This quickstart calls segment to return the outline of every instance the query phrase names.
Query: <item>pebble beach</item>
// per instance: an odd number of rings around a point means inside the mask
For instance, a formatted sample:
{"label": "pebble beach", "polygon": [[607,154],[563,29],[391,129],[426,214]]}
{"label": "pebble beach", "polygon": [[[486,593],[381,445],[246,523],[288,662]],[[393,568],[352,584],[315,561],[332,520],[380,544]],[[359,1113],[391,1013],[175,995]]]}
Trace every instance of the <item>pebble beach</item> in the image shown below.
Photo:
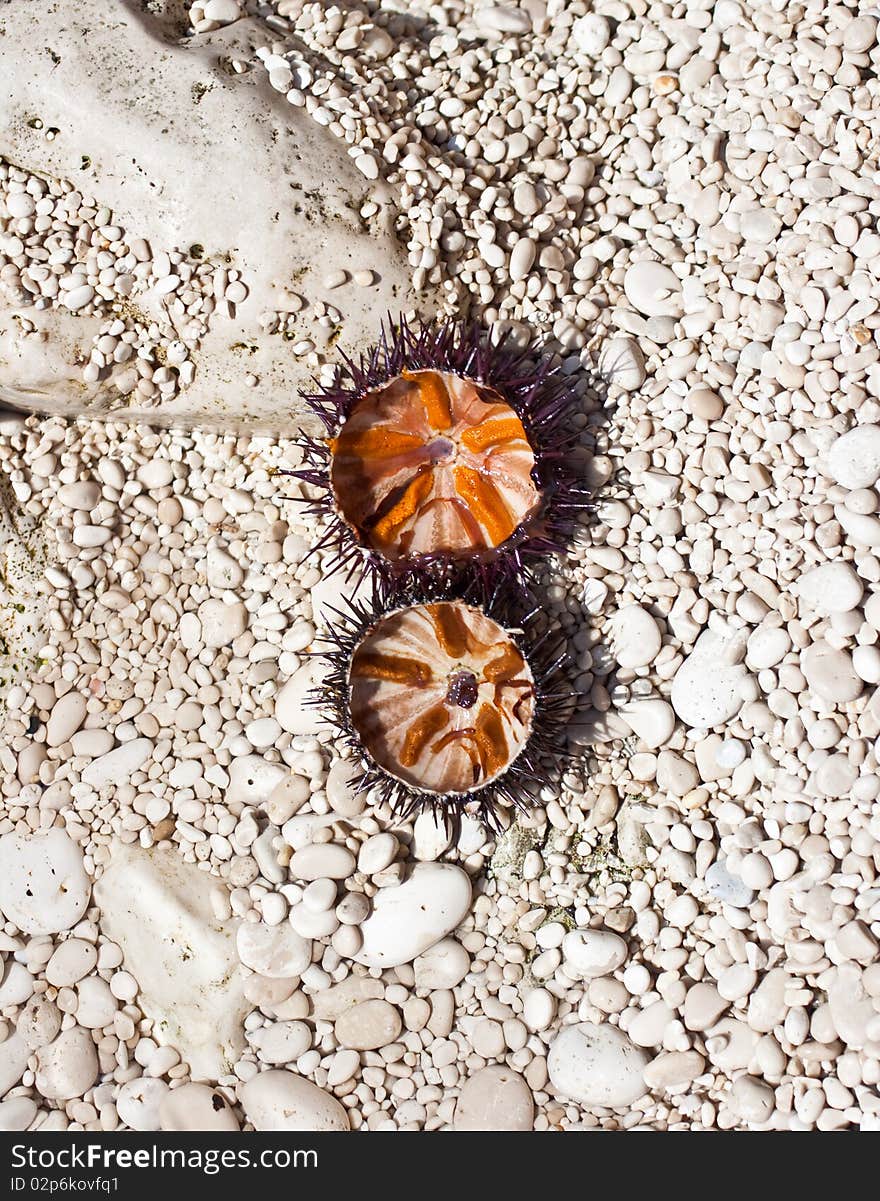
{"label": "pebble beach", "polygon": [[[256,17],[266,40],[234,70],[263,78],[293,108],[335,136],[364,180],[388,185],[415,289],[433,289],[441,314],[468,314],[519,345],[543,337],[570,379],[583,473],[594,497],[570,551],[539,569],[547,620],[568,645],[586,707],[568,735],[581,760],[522,814],[501,810],[499,830],[469,812],[455,825],[426,812],[403,820],[382,800],[359,791],[345,744],[306,700],[322,683],[316,647],[353,586],[322,551],[306,485],[283,473],[303,463],[295,429],[162,428],[113,410],[99,418],[0,413],[0,496],[4,502],[0,866],[0,1130],[869,1131],[880,1128],[880,344],[880,7],[790,0],[559,0],[324,3],[199,0],[188,9],[189,36]],[[33,327],[54,311],[96,319],[89,358],[71,365],[85,387],[105,379],[146,409],[186,393],[205,332],[234,315],[253,287],[245,273],[202,260],[199,246],[160,245],[120,226],[102,200],[0,158],[0,299]],[[292,293],[263,322],[318,379],[332,372],[340,313]],[[374,271],[359,263],[323,282],[333,295],[370,294]],[[296,338],[296,315],[307,308],[327,339]],[[151,321],[130,300],[148,292],[164,314]],[[242,371],[241,392],[261,390],[259,373]]]}

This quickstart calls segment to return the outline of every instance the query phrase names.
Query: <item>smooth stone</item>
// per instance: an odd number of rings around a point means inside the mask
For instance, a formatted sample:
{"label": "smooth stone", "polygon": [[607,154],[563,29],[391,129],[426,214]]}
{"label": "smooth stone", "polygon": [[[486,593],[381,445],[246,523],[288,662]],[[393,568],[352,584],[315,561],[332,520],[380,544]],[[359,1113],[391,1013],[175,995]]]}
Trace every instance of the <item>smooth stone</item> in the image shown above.
{"label": "smooth stone", "polygon": [[335,813],[344,818],[349,819],[359,816],[366,808],[366,792],[357,790],[356,784],[363,771],[356,764],[344,759],[335,759],[330,767],[325,785],[325,790],[329,804]]}
{"label": "smooth stone", "polygon": [[628,605],[618,610],[611,616],[609,624],[609,644],[611,652],[621,667],[631,669],[650,665],[659,653],[662,645],[662,637],[660,627],[652,615],[639,605]]}
{"label": "smooth stone", "polygon": [[873,487],[880,477],[880,425],[861,425],[840,436],[831,444],[826,457],[827,472],[836,483],[850,490]]}
{"label": "smooth stone", "polygon": [[681,281],[670,268],[661,263],[651,260],[644,260],[629,266],[624,277],[624,289],[627,297],[636,310],[649,317],[677,317],[682,314]]}
{"label": "smooth stone", "polygon": [[402,1021],[398,1010],[384,999],[370,999],[357,1004],[346,1010],[336,1021],[334,1031],[336,1041],[343,1047],[360,1051],[376,1050],[389,1045],[397,1040],[402,1030]]}
{"label": "smooth stone", "polygon": [[229,781],[226,791],[226,803],[232,805],[239,804],[262,808],[276,790],[289,777],[289,769],[281,764],[272,763],[256,755],[245,755],[233,759],[228,769]]}
{"label": "smooth stone", "polygon": [[625,337],[615,337],[605,342],[600,351],[598,362],[598,369],[603,378],[626,392],[634,392],[643,385],[647,377],[644,354],[638,343],[633,339]]}
{"label": "smooth stone", "polygon": [[95,1083],[100,1073],[97,1052],[91,1035],[83,1027],[73,1026],[64,1031],[49,1045],[39,1049],[36,1053],[37,1063],[35,1083],[38,1091],[45,1098],[57,1101],[65,1101],[80,1097]]}
{"label": "smooth stone", "polygon": [[727,1101],[729,1108],[741,1120],[750,1124],[760,1125],[768,1121],[775,1107],[775,1096],[772,1088],[762,1080],[750,1075],[742,1075],[734,1082],[729,1091]]}
{"label": "smooth stone", "polygon": [[14,1031],[0,1045],[0,1097],[4,1096],[19,1083],[27,1067],[28,1060],[32,1054],[32,1050],[18,1033]]}
{"label": "smooth stone", "polygon": [[410,854],[412,858],[421,861],[435,861],[449,848],[451,841],[451,831],[446,822],[431,810],[426,810],[418,815],[414,823]]}
{"label": "smooth stone", "polygon": [[469,1076],[462,1087],[454,1111],[453,1126],[456,1131],[504,1130],[515,1131],[528,1131],[532,1129],[534,1118],[534,1101],[531,1091],[522,1076],[506,1066],[490,1065]]}
{"label": "smooth stone", "polygon": [[139,982],[137,1004],[152,1021],[156,1040],[177,1050],[197,1080],[215,1081],[232,1071],[245,1047],[243,1020],[250,1007],[244,997],[235,938],[236,922],[216,918],[211,898],[218,881],[181,857],[178,851],[113,844],[109,863],[95,887],[95,899],[100,908],[102,933],[121,947],[125,969]]}
{"label": "smooth stone", "polygon": [[212,598],[203,602],[198,608],[197,615],[201,627],[203,640],[206,647],[216,649],[229,645],[247,629],[248,615],[244,605],[239,602],[228,604],[221,600]]}
{"label": "smooth stone", "polygon": [[692,652],[680,666],[672,682],[670,700],[677,715],[689,726],[696,729],[702,729],[725,723],[735,716],[743,706],[743,688],[749,675],[743,665],[726,663],[724,659],[725,639],[710,630],[701,635]]}
{"label": "smooth stone", "polygon": [[76,691],[71,691],[60,697],[53,707],[47,723],[46,740],[48,746],[56,747],[68,742],[71,737],[80,727],[85,719],[87,708],[86,698]]}
{"label": "smooth stone", "polygon": [[112,536],[111,530],[101,526],[79,525],[74,527],[72,535],[72,543],[80,549],[94,549],[104,545]]}
{"label": "smooth stone", "polygon": [[32,936],[60,932],[74,926],[88,907],[91,884],[84,870],[82,848],[61,828],[50,828],[29,834],[9,833],[0,838],[0,912],[24,933]]}
{"label": "smooth stone", "polygon": [[20,1036],[31,1050],[36,1050],[52,1042],[61,1030],[62,1015],[56,1004],[45,994],[31,996],[19,1015],[16,1028]]}
{"label": "smooth stone", "polygon": [[247,739],[256,750],[265,750],[275,745],[281,733],[281,727],[274,718],[261,718],[248,723],[244,732]]}
{"label": "smooth stone", "polygon": [[241,1103],[247,1118],[257,1131],[346,1131],[350,1129],[349,1119],[345,1109],[335,1098],[308,1080],[289,1071],[270,1070],[254,1077],[240,1088]]}
{"label": "smooth stone", "polygon": [[357,865],[355,857],[346,847],[331,843],[322,843],[304,847],[294,853],[289,864],[289,872],[292,878],[309,881],[323,879],[342,880],[354,874]]}
{"label": "smooth stone", "polygon": [[351,975],[344,980],[312,996],[312,1003],[315,1018],[325,1021],[334,1022],[349,1008],[362,1002],[383,997],[384,988],[381,982],[371,977]]}
{"label": "smooth stone", "polygon": [[164,1131],[236,1131],[240,1129],[239,1122],[233,1110],[222,1093],[204,1084],[188,1082],[167,1092],[160,1101],[159,1107],[160,1129]]}
{"label": "smooth stone", "polygon": [[630,1105],[645,1094],[644,1070],[649,1058],[618,1028],[607,1023],[600,1025],[584,1022],[560,1029],[551,1043],[547,1059],[550,1083],[558,1094],[585,1106],[620,1108]]}
{"label": "smooth stone", "polygon": [[152,741],[146,738],[138,738],[124,743],[90,763],[82,772],[83,782],[98,790],[112,783],[116,785],[127,782],[130,777],[144,766],[149,759],[154,749]]}
{"label": "smooth stone", "polygon": [[78,1024],[88,1029],[102,1029],[111,1024],[117,1011],[117,1000],[113,995],[107,982],[99,976],[88,976],[77,985],[77,1003],[76,1017]]}
{"label": "smooth stone", "polygon": [[97,505],[101,497],[102,491],[100,485],[92,481],[77,481],[62,486],[58,489],[57,496],[60,503],[67,508],[91,512]]}
{"label": "smooth stone", "polygon": [[74,756],[92,759],[97,759],[111,751],[115,745],[115,737],[110,730],[94,728],[96,729],[81,729],[72,734],[70,738],[71,746]]}
{"label": "smooth stone", "polygon": [[456,928],[468,912],[471,900],[471,884],[467,873],[454,865],[433,863],[417,863],[410,876],[402,884],[380,889],[373,899],[373,911],[361,927],[363,944],[353,961],[369,967],[387,968],[409,963]]}
{"label": "smooth stone", "polygon": [[747,908],[751,903],[754,896],[753,890],[747,886],[736,876],[730,873],[723,860],[717,860],[706,870],[705,881],[708,892],[716,898],[737,908]]}
{"label": "smooth stone", "polygon": [[243,922],[238,927],[236,942],[239,958],[244,965],[261,975],[273,979],[287,979],[301,976],[311,961],[311,943],[293,930],[288,924],[273,926],[260,922]]}
{"label": "smooth stone", "polygon": [[630,1022],[627,1031],[628,1036],[637,1046],[645,1048],[653,1048],[661,1045],[666,1028],[675,1018],[675,1014],[671,1007],[663,1000],[657,1000],[638,1013]]}
{"label": "smooth stone", "polygon": [[798,594],[802,604],[819,613],[826,614],[849,612],[859,606],[863,593],[863,584],[851,564],[843,562],[826,563],[811,570],[801,577],[798,586]]}
{"label": "smooth stone", "polygon": [[320,683],[323,668],[317,659],[306,659],[279,691],[275,699],[274,717],[284,731],[292,735],[313,735],[324,729],[317,707],[307,704],[308,698]]}
{"label": "smooth stone", "polygon": [[93,944],[78,938],[69,938],[58,946],[47,963],[45,971],[47,982],[58,988],[72,986],[90,973],[97,962],[97,951]]}
{"label": "smooth stone", "polygon": [[387,869],[395,859],[399,848],[398,839],[388,831],[371,836],[362,843],[358,854],[357,865],[359,871],[367,875],[372,875]]}
{"label": "smooth stone", "polygon": [[740,231],[746,242],[766,245],[774,241],[779,234],[782,224],[780,216],[772,210],[764,207],[757,207],[746,211],[742,216],[740,222]]}
{"label": "smooth stone", "polygon": [[170,1091],[167,1083],[161,1079],[146,1077],[141,1077],[125,1083],[120,1090],[116,1100],[116,1108],[120,1118],[124,1125],[136,1131],[155,1131],[160,1129],[160,1106]]}
{"label": "smooth stone", "polygon": [[283,826],[309,799],[311,790],[309,780],[296,772],[290,772],[276,783],[266,800],[260,803],[272,823],[277,826]]}
{"label": "smooth stone", "polygon": [[32,1099],[22,1096],[14,1096],[0,1103],[0,1131],[26,1131],[37,1115],[37,1105]]}
{"label": "smooth stone", "polygon": [[607,975],[624,962],[627,955],[627,944],[619,935],[603,930],[584,929],[571,931],[565,935],[562,941],[562,954],[565,967],[569,974],[575,973],[577,977],[587,979]]}
{"label": "smooth stone", "polygon": [[443,938],[415,959],[413,965],[416,988],[421,991],[431,991],[437,989],[450,989],[456,987],[464,978],[470,969],[470,956],[461,944],[453,938]]}
{"label": "smooth stone", "polygon": [[832,969],[831,978],[826,987],[831,1020],[837,1035],[848,1048],[855,1051],[861,1051],[869,1040],[868,1026],[874,1019],[874,1009],[871,997],[866,993],[862,981],[862,969],[850,963],[844,963]]}
{"label": "smooth stone", "polygon": [[630,701],[619,709],[620,715],[633,732],[651,749],[657,749],[668,741],[675,727],[675,715],[671,706],[666,701],[650,698]]}
{"label": "smooth stone", "polygon": [[273,1065],[281,1065],[294,1062],[312,1046],[312,1034],[310,1029],[303,1021],[279,1021],[266,1024],[251,1033],[250,1042],[258,1051],[260,1059],[264,1062]]}
{"label": "smooth stone", "polygon": [[236,590],[244,580],[244,571],[232,556],[218,547],[214,546],[208,549],[206,560],[206,577],[208,582],[212,587],[223,590]]}
{"label": "smooth stone", "polygon": [[764,975],[750,995],[748,1007],[748,1026],[758,1034],[769,1033],[784,1020],[787,1009],[785,1002],[785,991],[788,979],[786,971],[781,968],[773,968]]}
{"label": "smooth stone", "polygon": [[757,671],[772,667],[781,661],[791,648],[791,639],[785,627],[762,627],[755,630],[748,639],[746,661],[749,667]]}
{"label": "smooth stone", "polygon": [[0,986],[0,1011],[9,1007],[22,1005],[32,996],[34,985],[34,978],[24,965],[13,960],[7,962]]}
{"label": "smooth stone", "polygon": [[691,986],[685,997],[682,1014],[683,1023],[688,1030],[703,1032],[713,1026],[731,1003],[721,996],[714,984],[706,982],[699,982]]}
{"label": "smooth stone", "polygon": [[692,1050],[685,1052],[673,1052],[661,1053],[646,1066],[644,1073],[644,1079],[649,1088],[660,1091],[691,1082],[701,1075],[705,1067],[704,1057],[697,1051]]}
{"label": "smooth stone", "polygon": [[845,704],[856,699],[862,692],[863,684],[854,671],[850,655],[844,650],[835,648],[820,640],[813,643],[801,654],[800,665],[810,690],[823,700],[832,704]]}

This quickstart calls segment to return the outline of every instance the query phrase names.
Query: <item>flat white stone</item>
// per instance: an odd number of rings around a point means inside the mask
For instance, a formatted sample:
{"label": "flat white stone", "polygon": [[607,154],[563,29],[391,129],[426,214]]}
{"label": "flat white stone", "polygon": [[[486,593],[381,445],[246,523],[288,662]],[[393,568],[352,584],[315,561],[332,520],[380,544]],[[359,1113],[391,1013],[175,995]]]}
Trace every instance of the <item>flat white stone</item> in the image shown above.
{"label": "flat white stone", "polygon": [[153,1037],[163,1044],[173,1046],[187,1062],[195,1079],[214,1081],[231,1071],[245,1047],[242,1022],[250,1007],[244,997],[235,942],[236,923],[217,919],[210,900],[217,881],[194,865],[184,861],[176,851],[115,845],[108,866],[95,887],[95,899],[101,909],[101,927],[105,934],[122,948],[125,968],[139,982],[138,1004],[154,1024]]}
{"label": "flat white stone", "polygon": [[289,863],[289,871],[291,876],[296,879],[311,881],[322,879],[342,880],[353,874],[356,868],[355,856],[345,847],[332,843],[322,843],[305,847],[295,852]]}
{"label": "flat white stone", "polygon": [[384,999],[370,999],[357,1004],[346,1010],[336,1021],[334,1031],[336,1039],[340,1046],[360,1051],[376,1050],[395,1042],[401,1033],[402,1023],[398,1010]]}
{"label": "flat white stone", "polygon": [[399,885],[380,889],[373,900],[373,911],[361,927],[363,945],[353,960],[370,967],[393,967],[410,962],[452,931],[462,920],[469,909],[471,898],[471,881],[463,870],[453,865],[432,863],[415,864],[409,878]]}
{"label": "flat white stone", "polygon": [[711,895],[737,908],[746,908],[750,905],[754,895],[753,890],[743,883],[741,879],[730,872],[723,860],[716,860],[706,871],[705,879],[706,887]]}
{"label": "flat white stone", "polygon": [[198,609],[198,617],[205,646],[216,649],[228,645],[243,633],[247,627],[247,611],[242,603],[227,603],[218,599],[212,598],[203,602]]}
{"label": "flat white stone", "polygon": [[668,702],[655,698],[632,700],[622,706],[619,711],[621,717],[649,748],[655,749],[665,744],[669,739],[675,726],[675,714]]}
{"label": "flat white stone", "polygon": [[7,1092],[18,1084],[27,1066],[28,1059],[32,1053],[31,1049],[14,1030],[0,1045],[0,1097],[5,1096]]}
{"label": "flat white stone", "polygon": [[133,774],[141,769],[148,760],[153,751],[153,742],[146,738],[138,738],[122,744],[87,765],[82,774],[82,781],[98,791],[110,783],[118,784],[126,782]]}
{"label": "flat white stone", "polygon": [[822,640],[816,640],[801,655],[800,665],[809,687],[816,696],[831,704],[845,704],[857,698],[862,692],[863,684],[854,671],[850,655],[844,650],[836,648]]}
{"label": "flat white stone", "polygon": [[880,425],[861,425],[838,437],[829,448],[826,459],[827,472],[835,482],[850,490],[872,487],[880,478]]}
{"label": "flat white stone", "polygon": [[234,758],[228,768],[229,782],[226,792],[226,804],[241,804],[259,807],[263,806],[273,794],[274,790],[287,780],[290,770],[283,765],[272,763],[257,755],[247,755]]}
{"label": "flat white stone", "polygon": [[37,1104],[31,1099],[24,1096],[14,1096],[0,1103],[0,1131],[20,1131],[27,1130],[37,1114]]}
{"label": "flat white stone", "polygon": [[611,615],[608,625],[610,650],[621,667],[630,669],[650,665],[659,653],[662,643],[662,635],[657,621],[641,605],[626,605]]}
{"label": "flat white stone", "polygon": [[0,912],[27,935],[40,935],[67,930],[81,918],[88,905],[91,885],[83,866],[83,851],[63,829],[52,828],[28,834],[9,833],[0,838]]}
{"label": "flat white stone", "polygon": [[587,979],[607,975],[624,962],[627,954],[626,942],[619,935],[603,930],[583,929],[570,931],[563,939],[562,946],[563,960],[567,971],[576,977]]}
{"label": "flat white stone", "polygon": [[424,991],[453,988],[463,980],[470,968],[470,957],[464,947],[455,938],[444,938],[429,948],[412,962],[417,989]]}
{"label": "flat white stone", "polygon": [[640,388],[647,377],[644,354],[638,343],[633,338],[617,337],[605,342],[600,350],[598,366],[601,375],[610,382],[627,392],[633,392]]}
{"label": "flat white stone", "polygon": [[135,1131],[154,1131],[160,1129],[160,1107],[169,1092],[168,1084],[164,1080],[147,1077],[140,1077],[124,1084],[120,1090],[116,1100],[116,1108],[122,1122]]}
{"label": "flat white stone", "polygon": [[624,277],[624,289],[629,300],[637,311],[647,316],[659,317],[663,316],[678,317],[682,314],[681,282],[672,270],[664,264],[651,260],[644,260],[629,266]]}
{"label": "flat white stone", "polygon": [[851,564],[844,562],[825,563],[805,573],[798,582],[798,594],[802,605],[816,612],[827,614],[838,612],[849,612],[857,607],[863,596],[863,584]]}
{"label": "flat white stone", "polygon": [[340,1102],[310,1081],[292,1072],[280,1070],[270,1070],[254,1077],[240,1088],[240,1098],[246,1116],[257,1131],[346,1131],[350,1129],[348,1115]]}
{"label": "flat white stone", "polygon": [[293,930],[289,925],[270,926],[262,922],[244,922],[239,925],[236,939],[239,958],[245,965],[261,975],[273,979],[299,977],[311,962],[311,943]]}
{"label": "flat white stone", "polygon": [[200,1083],[187,1082],[179,1087],[170,1090],[161,1098],[159,1106],[160,1129],[165,1131],[236,1131],[240,1129],[238,1120],[224,1095],[217,1090]]}
{"label": "flat white stone", "polygon": [[71,691],[58,699],[52,709],[47,725],[46,741],[48,746],[55,747],[66,743],[80,727],[86,716],[86,697],[75,691]]}
{"label": "flat white stone", "polygon": [[711,631],[706,631],[700,637],[691,654],[682,664],[671,683],[670,699],[675,712],[687,725],[698,729],[723,724],[738,713],[744,703],[743,688],[749,674],[741,664],[731,664],[725,661],[725,639]]}
{"label": "flat white stone", "polygon": [[649,1058],[621,1030],[607,1023],[600,1025],[584,1022],[561,1029],[551,1043],[547,1061],[550,1083],[559,1095],[583,1105],[622,1108],[632,1104],[647,1092],[643,1074]]}
{"label": "flat white stone", "polygon": [[501,1065],[491,1065],[477,1071],[464,1082],[455,1107],[453,1126],[456,1131],[499,1130],[527,1131],[532,1129],[534,1118],[534,1101],[531,1091],[523,1077],[509,1067]]}
{"label": "flat white stone", "polygon": [[99,1073],[99,1064],[94,1042],[89,1032],[81,1027],[73,1026],[62,1032],[52,1043],[36,1051],[37,1063],[35,1084],[39,1093],[50,1100],[63,1101],[82,1096],[95,1082]]}
{"label": "flat white stone", "polygon": [[325,728],[318,709],[307,702],[313,689],[319,684],[323,668],[319,660],[310,658],[305,660],[281,689],[275,699],[274,717],[283,730],[292,735],[313,735]]}

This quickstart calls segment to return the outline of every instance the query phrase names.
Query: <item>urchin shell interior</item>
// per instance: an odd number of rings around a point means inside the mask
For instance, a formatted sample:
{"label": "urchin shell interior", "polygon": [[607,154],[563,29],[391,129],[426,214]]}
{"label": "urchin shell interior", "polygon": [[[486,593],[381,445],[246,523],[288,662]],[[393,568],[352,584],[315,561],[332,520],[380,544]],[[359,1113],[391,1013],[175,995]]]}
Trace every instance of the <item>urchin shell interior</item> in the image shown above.
{"label": "urchin shell interior", "polygon": [[[410,576],[405,585],[390,586],[375,580],[371,598],[342,602],[325,627],[322,669],[309,701],[334,728],[360,770],[355,786],[376,801],[388,804],[401,820],[424,808],[455,821],[464,811],[478,814],[491,828],[500,828],[504,809],[529,810],[544,787],[561,777],[575,759],[567,740],[568,727],[583,701],[573,684],[573,671],[561,634],[555,633],[528,588],[511,588],[509,578],[500,578],[488,592],[482,579],[430,580]],[[412,658],[415,666],[384,665],[385,677],[362,677],[369,686],[367,714],[375,714],[370,725],[352,688],[356,655],[388,651],[383,622],[400,612],[463,599],[464,609],[492,622],[485,627],[507,652],[506,667],[498,663],[491,673],[529,682],[531,688],[502,689],[497,697],[509,713],[521,701],[515,722],[506,717],[505,752],[485,757],[487,779],[474,783],[472,760],[463,760],[471,772],[464,788],[453,788],[458,779],[417,775],[418,763],[399,765],[406,733],[387,738],[388,712],[375,703],[381,686],[396,674],[402,691],[408,678],[415,678],[425,657],[424,639],[405,658]],[[495,700],[495,692],[480,684],[491,658],[473,662],[444,650],[431,655],[430,670],[445,673],[444,707],[463,711],[455,716],[465,726],[475,724],[471,716],[479,699]],[[425,692],[420,688],[408,711],[415,718],[424,710]],[[398,690],[392,690],[392,711],[399,702]],[[410,754],[416,749],[421,729],[410,743]],[[449,787],[450,791],[431,791],[427,785]],[[378,746],[385,736],[388,755]]]}
{"label": "urchin shell interior", "polygon": [[419,555],[470,556],[497,549],[536,514],[542,494],[534,478],[535,456],[518,413],[493,388],[445,371],[404,369],[401,374],[357,400],[331,445],[330,484],[339,513],[361,542],[393,561]]}
{"label": "urchin shell interior", "polygon": [[[377,345],[356,362],[342,355],[336,380],[302,399],[324,424],[326,437],[301,437],[306,466],[292,473],[313,487],[308,511],[327,520],[327,529],[316,549],[334,551],[325,567],[368,568],[386,580],[417,570],[430,575],[454,562],[519,577],[531,563],[568,549],[580,514],[590,503],[589,490],[573,451],[578,433],[571,426],[575,387],[560,362],[533,348],[512,347],[508,337],[492,341],[477,324],[436,321],[413,327],[402,319],[383,328]],[[442,384],[450,398],[450,422],[446,422]],[[500,441],[482,443],[483,435]]]}
{"label": "urchin shell interior", "polygon": [[512,764],[530,738],[536,691],[530,668],[510,634],[483,612],[460,601],[444,601],[398,609],[377,621],[355,648],[348,673],[352,725],[368,753],[391,776],[416,789],[436,794],[466,794],[492,783]]}

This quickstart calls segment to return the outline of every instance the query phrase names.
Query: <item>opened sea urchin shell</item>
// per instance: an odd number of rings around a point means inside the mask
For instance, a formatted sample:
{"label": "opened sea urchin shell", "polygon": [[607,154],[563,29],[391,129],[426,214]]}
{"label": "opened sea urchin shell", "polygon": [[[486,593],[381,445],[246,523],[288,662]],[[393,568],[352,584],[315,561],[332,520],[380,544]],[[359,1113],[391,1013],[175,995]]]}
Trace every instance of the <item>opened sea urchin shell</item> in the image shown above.
{"label": "opened sea urchin shell", "polygon": [[492,782],[510,766],[528,740],[534,709],[535,690],[532,673],[511,636],[483,612],[459,602],[440,602],[398,610],[379,620],[354,651],[349,670],[351,723],[371,756],[390,775],[415,788],[434,793],[467,793]]}
{"label": "opened sea urchin shell", "polygon": [[388,803],[401,818],[422,807],[453,815],[465,810],[477,812],[491,825],[499,825],[499,805],[526,809],[542,786],[572,760],[565,733],[578,701],[566,669],[567,656],[556,636],[528,638],[520,627],[540,628],[543,614],[511,600],[509,588],[499,589],[479,607],[471,603],[469,593],[482,597],[478,581],[449,601],[443,594],[445,584],[436,582],[426,593],[415,588],[391,594],[387,612],[379,588],[370,603],[348,603],[348,612],[337,612],[327,632],[326,668],[310,699],[336,728],[362,768],[357,787]]}
{"label": "opened sea urchin shell", "polygon": [[530,560],[563,551],[571,539],[579,512],[588,504],[588,490],[572,454],[577,432],[572,428],[573,383],[556,361],[487,337],[477,326],[437,322],[412,328],[403,320],[383,331],[380,343],[357,363],[344,358],[335,382],[303,399],[327,428],[326,439],[303,438],[306,468],[293,473],[317,489],[310,511],[329,518],[329,528],[318,546],[335,548],[339,565],[350,568],[361,560],[388,581],[419,572],[423,578],[455,566],[478,565],[483,573],[501,565],[519,572]]}

